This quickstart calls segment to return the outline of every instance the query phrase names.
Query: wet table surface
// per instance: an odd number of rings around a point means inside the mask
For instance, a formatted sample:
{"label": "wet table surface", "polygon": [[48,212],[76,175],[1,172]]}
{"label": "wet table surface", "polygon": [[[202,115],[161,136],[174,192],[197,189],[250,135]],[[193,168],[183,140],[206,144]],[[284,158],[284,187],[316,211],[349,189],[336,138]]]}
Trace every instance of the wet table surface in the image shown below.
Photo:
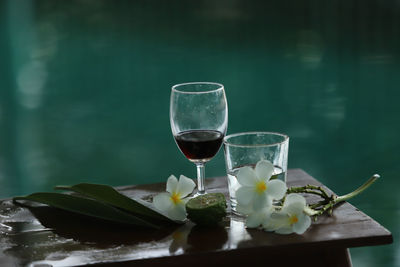
{"label": "wet table surface", "polygon": [[[228,265],[232,266],[257,263],[261,261],[283,265],[310,266],[320,266],[322,260],[325,266],[339,266],[352,265],[346,249],[352,247],[381,245],[392,243],[392,234],[378,223],[349,203],[345,203],[334,209],[333,216],[322,216],[302,235],[279,235],[256,229],[246,229],[242,219],[234,216],[226,217],[221,227],[211,228],[201,228],[190,223],[160,230],[136,229],[131,226],[123,226],[104,222],[49,207],[26,208],[15,206],[10,199],[0,201],[0,266],[52,266],[99,265],[115,265],[154,266],[154,264],[172,264],[176,266],[197,266],[209,264]],[[154,195],[165,190],[165,184],[144,185],[119,187],[117,189],[128,196],[150,201]],[[300,169],[288,170],[288,186],[300,186],[308,184],[321,185],[319,182]],[[225,177],[206,179],[207,192],[222,192],[227,196],[227,182]]]}

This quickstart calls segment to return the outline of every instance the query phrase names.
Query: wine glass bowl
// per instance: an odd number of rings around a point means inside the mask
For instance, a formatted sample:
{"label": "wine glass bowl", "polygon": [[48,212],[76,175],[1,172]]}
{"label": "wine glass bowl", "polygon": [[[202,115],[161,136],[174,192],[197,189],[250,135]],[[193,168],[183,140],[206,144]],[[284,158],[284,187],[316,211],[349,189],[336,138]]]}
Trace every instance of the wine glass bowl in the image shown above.
{"label": "wine glass bowl", "polygon": [[172,132],[178,147],[188,160],[196,164],[197,169],[198,189],[198,194],[205,194],[204,179],[204,164],[213,158],[219,150],[227,130],[228,114],[226,96],[223,84],[208,82],[193,82],[174,85],[171,92],[170,107],[170,120]]}

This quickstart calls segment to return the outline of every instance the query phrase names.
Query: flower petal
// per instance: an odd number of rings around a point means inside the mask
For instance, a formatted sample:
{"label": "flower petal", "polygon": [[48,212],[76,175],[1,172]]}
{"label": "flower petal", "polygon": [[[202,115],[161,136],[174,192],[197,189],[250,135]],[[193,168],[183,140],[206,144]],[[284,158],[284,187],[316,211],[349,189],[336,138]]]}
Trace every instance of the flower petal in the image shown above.
{"label": "flower petal", "polygon": [[253,188],[244,186],[240,187],[239,188],[236,192],[236,197],[237,201],[240,205],[247,206],[253,201],[255,193]]}
{"label": "flower petal", "polygon": [[287,190],[287,186],[286,185],[283,181],[279,180],[274,180],[267,182],[267,192],[268,196],[274,199],[279,199],[283,198]]}
{"label": "flower petal", "polygon": [[265,160],[260,160],[256,165],[255,170],[257,178],[261,180],[269,180],[273,172],[274,168],[273,164],[269,161]]}
{"label": "flower petal", "polygon": [[180,204],[173,205],[167,212],[168,217],[175,220],[185,220],[186,218],[186,212],[185,205],[182,203],[178,203]]}
{"label": "flower petal", "polygon": [[298,214],[298,222],[293,225],[292,227],[294,232],[300,235],[304,233],[309,227],[311,224],[311,218],[308,216],[304,214],[300,214],[299,216]]}
{"label": "flower petal", "polygon": [[287,227],[282,227],[274,231],[277,233],[280,234],[289,234],[293,233],[292,227],[286,226]]}
{"label": "flower petal", "polygon": [[276,231],[274,230],[279,229],[280,226],[278,221],[274,219],[269,216],[267,216],[265,220],[262,224],[262,227],[267,231]]}
{"label": "flower petal", "polygon": [[250,228],[255,228],[259,226],[264,222],[266,217],[267,217],[266,212],[267,211],[263,211],[259,212],[254,212],[250,214],[247,218],[246,222],[246,226]]}
{"label": "flower petal", "polygon": [[269,196],[265,193],[260,194],[256,193],[255,192],[253,199],[253,207],[254,211],[259,211],[272,205],[272,199],[268,197]]}
{"label": "flower petal", "polygon": [[263,227],[265,231],[274,231],[279,228],[279,221],[271,217],[272,213],[273,214],[275,213],[270,211],[273,209],[271,208],[267,213],[263,222],[262,223],[262,227]]}
{"label": "flower petal", "polygon": [[275,220],[281,221],[284,225],[287,221],[288,222],[289,215],[287,213],[280,211],[276,211],[271,214],[271,218]]}
{"label": "flower petal", "polygon": [[177,178],[173,175],[172,175],[168,178],[166,188],[166,191],[172,194],[174,191],[175,193],[178,183],[178,182]]}
{"label": "flower petal", "polygon": [[254,185],[256,182],[257,178],[254,170],[251,168],[247,166],[240,168],[237,174],[237,179],[240,185],[245,186],[254,186]]}
{"label": "flower petal", "polygon": [[276,212],[273,212],[270,216],[271,224],[273,224],[275,225],[275,229],[277,229],[285,227],[290,227],[289,219],[289,215],[287,213],[280,211]]}
{"label": "flower petal", "polygon": [[264,222],[263,221],[262,226],[265,231],[270,231],[268,232],[274,231],[278,228],[275,226],[276,225],[272,223],[271,220],[268,220]]}
{"label": "flower petal", "polygon": [[251,204],[250,202],[250,204],[246,206],[242,205],[239,202],[236,206],[236,211],[241,214],[246,215],[248,215],[254,212],[253,208]]}
{"label": "flower petal", "polygon": [[286,212],[292,215],[297,214],[302,214],[306,205],[306,201],[304,197],[298,194],[289,194],[286,198],[283,209]]}
{"label": "flower petal", "polygon": [[288,205],[292,203],[297,202],[302,203],[304,207],[306,205],[306,201],[304,197],[302,195],[294,193],[290,194],[289,193],[285,200],[285,205]]}
{"label": "flower petal", "polygon": [[293,232],[292,228],[289,222],[289,216],[285,212],[279,211],[280,212],[275,212],[270,215],[272,221],[269,224],[271,225],[268,225],[270,229],[274,231],[279,234],[289,234]]}
{"label": "flower petal", "polygon": [[181,198],[183,198],[192,193],[196,185],[192,179],[188,178],[183,175],[180,175],[179,181],[177,185],[176,192],[180,194]]}
{"label": "flower petal", "polygon": [[292,202],[294,203],[290,203],[288,206],[284,207],[284,211],[291,215],[295,215],[302,214],[304,210],[304,206],[305,207],[302,203],[298,202]]}
{"label": "flower petal", "polygon": [[173,205],[172,201],[170,199],[170,194],[168,193],[163,193],[156,195],[153,199],[153,203],[156,209],[165,212],[167,212]]}

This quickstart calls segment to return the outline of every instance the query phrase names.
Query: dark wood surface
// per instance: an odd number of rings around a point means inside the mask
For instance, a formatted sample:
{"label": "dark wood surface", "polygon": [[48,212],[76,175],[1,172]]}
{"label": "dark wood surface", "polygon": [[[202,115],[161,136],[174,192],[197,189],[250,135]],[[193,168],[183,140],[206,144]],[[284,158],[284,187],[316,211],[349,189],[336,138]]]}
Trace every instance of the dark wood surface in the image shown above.
{"label": "dark wood surface", "polygon": [[[344,203],[336,208],[332,216],[322,216],[302,235],[279,235],[256,229],[246,229],[242,218],[234,216],[227,217],[220,228],[200,228],[189,222],[181,226],[159,230],[142,229],[112,224],[48,207],[41,207],[30,209],[15,206],[11,200],[2,200],[0,204],[0,266],[18,266],[48,264],[55,266],[69,266],[86,264],[152,266],[156,264],[172,264],[176,266],[198,266],[211,263],[232,266],[255,263],[267,257],[270,264],[276,260],[281,265],[312,266],[309,258],[317,256],[326,262],[324,266],[341,266],[350,265],[347,249],[351,247],[382,245],[392,243],[392,234],[377,222],[350,204]],[[159,184],[118,187],[120,191],[129,196],[150,201],[154,195],[165,190],[165,183]],[[288,170],[288,186],[299,186],[309,184],[320,185],[319,182],[300,169]],[[225,177],[206,179],[206,185],[209,192],[222,192],[227,196],[227,182]]]}

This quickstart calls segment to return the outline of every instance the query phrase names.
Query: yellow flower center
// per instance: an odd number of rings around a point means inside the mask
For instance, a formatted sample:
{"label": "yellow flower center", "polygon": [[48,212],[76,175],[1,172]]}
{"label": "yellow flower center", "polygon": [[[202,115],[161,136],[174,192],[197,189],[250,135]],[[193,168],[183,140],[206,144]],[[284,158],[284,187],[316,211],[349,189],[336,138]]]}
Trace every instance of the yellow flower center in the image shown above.
{"label": "yellow flower center", "polygon": [[180,195],[180,194],[175,192],[173,193],[172,194],[170,198],[171,200],[175,205],[183,201],[181,200]]}
{"label": "yellow flower center", "polygon": [[298,219],[296,215],[292,215],[292,217],[291,215],[289,219],[290,225],[292,225],[298,222]]}
{"label": "yellow flower center", "polygon": [[256,192],[260,194],[262,194],[267,188],[267,186],[265,182],[263,181],[261,181],[257,183],[256,186]]}

